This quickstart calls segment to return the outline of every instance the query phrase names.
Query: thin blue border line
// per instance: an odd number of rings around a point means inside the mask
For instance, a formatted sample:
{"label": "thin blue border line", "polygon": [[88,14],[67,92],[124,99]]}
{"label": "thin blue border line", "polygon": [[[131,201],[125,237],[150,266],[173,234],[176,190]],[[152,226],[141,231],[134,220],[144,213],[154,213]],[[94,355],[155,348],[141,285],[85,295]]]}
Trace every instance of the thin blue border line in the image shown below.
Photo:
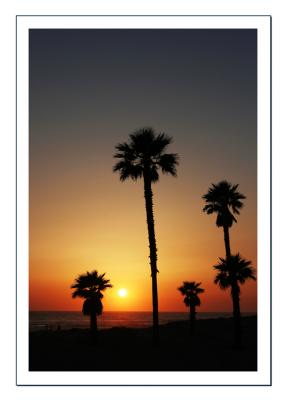
{"label": "thin blue border line", "polygon": [[16,210],[15,231],[16,241],[15,239],[16,253],[15,257],[16,269],[16,322],[16,341],[16,355],[15,353],[16,361],[16,386],[17,384],[17,356],[18,352],[17,345],[17,335],[18,331],[17,320],[17,304],[18,300],[17,295],[17,287],[18,289],[17,280],[17,247],[18,249],[17,240],[17,188],[17,156],[17,127],[18,129],[17,122],[17,16],[16,19],[16,27],[15,31],[16,37],[16,53],[15,57],[16,65],[15,72],[16,76],[15,77],[15,92],[16,90],[15,97],[15,102],[16,121],[15,126],[16,130],[15,135],[15,150],[16,160],[15,167],[16,165],[15,176],[16,180],[15,185],[15,193],[16,197],[15,206]]}
{"label": "thin blue border line", "polygon": [[272,387],[272,17],[270,17],[270,384]]}
{"label": "thin blue border line", "polygon": [[[215,386],[224,387],[236,387],[240,386],[245,387],[267,387],[272,386],[272,15],[202,15],[23,15],[17,14],[16,17],[16,108],[16,186],[16,386],[75,386],[108,387],[113,386],[136,387],[162,387],[170,386],[175,387],[190,387],[194,386],[201,387]],[[126,384],[113,384],[109,385],[99,384],[98,385],[84,384],[22,384],[17,384],[17,301],[17,17],[80,17],[88,17],[168,17],[248,17],[266,17],[270,18],[270,384],[205,384],[207,385],[199,384],[195,384],[191,385],[183,384],[164,385],[160,384],[156,385],[150,384],[136,384],[132,385]]]}
{"label": "thin blue border line", "polygon": [[221,15],[222,14],[214,15],[189,14],[188,15],[180,14],[174,15],[164,14],[152,15],[154,14],[134,15],[130,14],[128,15],[124,14],[120,15],[121,14],[113,15],[100,14],[96,14],[68,15],[64,14],[62,15],[58,14],[40,15],[36,14],[32,15],[28,14],[17,14],[16,17],[71,17],[271,17],[271,14],[246,15],[242,14],[238,15],[227,15],[229,14]]}
{"label": "thin blue border line", "polygon": [[[18,387],[45,387],[49,386],[54,387],[100,387],[147,387],[268,387],[273,385],[267,384],[245,384],[241,385],[237,384],[221,384],[223,385],[215,384],[196,384],[192,385],[182,384],[165,384],[167,385],[160,384],[156,385],[156,384],[110,384],[111,385],[105,384],[94,384],[96,385],[88,384],[17,384]],[[163,372],[180,372],[178,371],[160,371]],[[40,372],[52,372],[50,371],[37,371]],[[75,371],[65,371],[68,372],[77,372]],[[238,371],[229,371],[232,372],[240,372]],[[122,371],[115,371],[118,372],[124,372]],[[217,371],[210,371],[213,372],[219,372]],[[89,370],[84,372],[90,372]],[[159,370],[155,372],[160,372]],[[192,372],[197,372],[196,370]],[[99,372],[101,371],[96,371]],[[139,372],[141,371],[136,371]],[[185,372],[187,371],[182,371]]]}

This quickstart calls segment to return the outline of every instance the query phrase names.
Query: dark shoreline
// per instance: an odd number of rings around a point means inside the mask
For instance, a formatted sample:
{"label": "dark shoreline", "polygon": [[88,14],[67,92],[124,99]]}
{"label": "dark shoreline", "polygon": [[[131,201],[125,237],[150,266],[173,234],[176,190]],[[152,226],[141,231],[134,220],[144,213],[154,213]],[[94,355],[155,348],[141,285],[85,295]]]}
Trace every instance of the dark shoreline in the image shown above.
{"label": "dark shoreline", "polygon": [[29,340],[29,371],[36,371],[257,371],[257,320],[256,316],[242,317],[243,335],[243,347],[239,351],[233,347],[233,319],[229,318],[199,319],[196,324],[196,332],[193,336],[189,336],[188,321],[171,322],[160,326],[160,346],[157,348],[152,345],[152,328],[132,328],[116,327],[99,330],[97,344],[93,343],[88,329],[46,330],[31,332]]}

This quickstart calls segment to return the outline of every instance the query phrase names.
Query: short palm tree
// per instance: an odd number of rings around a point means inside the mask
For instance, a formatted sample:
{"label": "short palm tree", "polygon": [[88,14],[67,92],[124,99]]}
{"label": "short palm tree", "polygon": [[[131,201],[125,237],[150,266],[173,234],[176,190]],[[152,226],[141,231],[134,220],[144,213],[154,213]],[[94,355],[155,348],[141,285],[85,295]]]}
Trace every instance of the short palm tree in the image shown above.
{"label": "short palm tree", "polygon": [[251,265],[251,261],[248,261],[242,258],[238,252],[236,255],[232,255],[228,258],[219,258],[220,262],[213,267],[217,272],[214,282],[219,285],[220,288],[224,290],[230,288],[233,306],[233,315],[235,323],[235,343],[239,346],[241,343],[241,323],[240,300],[240,285],[244,284],[247,280],[251,279],[256,280],[254,268]]}
{"label": "short palm tree", "polygon": [[154,223],[153,206],[153,198],[152,185],[159,180],[159,171],[176,177],[176,166],[178,163],[178,158],[177,154],[169,153],[165,153],[167,146],[171,143],[172,139],[164,133],[156,134],[152,128],[142,128],[129,135],[129,141],[117,145],[114,157],[120,160],[113,167],[113,172],[119,172],[121,182],[130,178],[135,181],[143,177],[144,187],[145,206],[146,210],[150,255],[150,260],[152,284],[153,325],[153,339],[156,344],[159,339],[158,324],[159,326],[158,309],[157,276],[158,271],[157,266],[157,252]]}
{"label": "short palm tree", "polygon": [[107,288],[111,288],[112,286],[109,280],[104,278],[106,274],[99,274],[96,270],[79,275],[75,280],[74,284],[70,288],[75,289],[72,294],[73,298],[79,297],[85,299],[82,310],[83,314],[90,316],[90,328],[93,335],[96,335],[97,331],[97,316],[102,314],[103,309],[102,300],[103,296],[102,292]]}
{"label": "short palm tree", "polygon": [[219,227],[223,227],[224,233],[224,238],[226,254],[226,258],[231,256],[229,233],[229,229],[233,224],[233,222],[237,222],[236,217],[235,219],[234,214],[240,214],[239,210],[244,206],[241,200],[246,198],[245,196],[237,191],[238,184],[234,185],[224,180],[216,184],[212,184],[208,191],[203,197],[206,203],[206,204],[202,210],[208,214],[217,213],[216,224]]}
{"label": "short palm tree", "polygon": [[186,306],[190,308],[190,332],[193,333],[195,328],[196,312],[196,307],[201,305],[201,300],[200,302],[199,294],[204,292],[204,289],[200,287],[201,283],[197,283],[193,281],[192,282],[186,281],[184,281],[182,287],[181,285],[178,289],[184,297],[184,302]]}

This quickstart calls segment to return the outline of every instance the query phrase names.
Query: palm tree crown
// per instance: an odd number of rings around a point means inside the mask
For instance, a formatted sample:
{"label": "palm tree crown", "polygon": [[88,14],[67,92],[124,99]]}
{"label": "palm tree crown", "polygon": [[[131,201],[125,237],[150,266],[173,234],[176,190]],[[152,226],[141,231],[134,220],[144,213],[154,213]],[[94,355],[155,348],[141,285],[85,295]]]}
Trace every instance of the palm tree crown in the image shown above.
{"label": "palm tree crown", "polygon": [[159,179],[159,169],[164,173],[176,176],[176,166],[178,163],[178,155],[173,153],[164,153],[165,148],[173,141],[170,137],[163,133],[156,134],[152,128],[147,127],[138,130],[131,134],[128,144],[127,141],[116,146],[117,151],[113,157],[121,159],[113,168],[114,172],[118,171],[120,174],[120,180],[124,181],[129,178],[136,180],[147,173],[151,182],[157,182]]}
{"label": "palm tree crown", "polygon": [[103,297],[102,291],[103,291],[107,288],[112,288],[109,280],[104,278],[106,273],[100,274],[95,270],[91,272],[86,271],[86,274],[81,274],[75,279],[75,283],[70,288],[75,289],[72,294],[73,298],[79,297],[85,299],[82,310],[84,315],[90,315],[91,311],[95,310],[96,314],[99,315],[101,314],[103,309],[101,301]]}
{"label": "palm tree crown", "polygon": [[245,196],[237,191],[238,184],[234,185],[224,180],[216,184],[212,184],[212,186],[208,191],[203,197],[206,202],[206,206],[202,210],[208,214],[217,213],[217,218],[216,223],[218,227],[224,226],[231,227],[233,223],[237,221],[233,214],[240,214],[239,210],[244,206],[241,200],[246,198]]}
{"label": "palm tree crown", "polygon": [[[234,283],[244,284],[246,280],[251,279],[256,280],[255,273],[255,269],[251,265],[251,261],[248,261],[242,258],[238,252],[236,255],[231,255],[231,257],[227,259],[219,258],[220,262],[212,268],[218,271],[216,276],[214,282],[219,285],[221,289],[233,288]],[[237,286],[238,293],[240,292],[239,285]]]}
{"label": "palm tree crown", "polygon": [[248,279],[256,280],[255,274],[255,270],[251,265],[251,261],[248,261],[242,258],[238,252],[236,255],[228,255],[225,259],[221,258],[219,263],[213,267],[217,272],[214,282],[219,285],[221,289],[226,290],[224,289],[230,288],[233,307],[234,327],[234,342],[235,346],[240,347],[242,338],[241,316],[240,307],[240,285],[244,284]]}
{"label": "palm tree crown", "polygon": [[185,281],[182,286],[178,288],[178,289],[184,297],[184,302],[186,306],[200,306],[201,302],[199,297],[198,294],[203,293],[204,289],[200,287],[201,283],[197,283],[193,281],[191,282]]}

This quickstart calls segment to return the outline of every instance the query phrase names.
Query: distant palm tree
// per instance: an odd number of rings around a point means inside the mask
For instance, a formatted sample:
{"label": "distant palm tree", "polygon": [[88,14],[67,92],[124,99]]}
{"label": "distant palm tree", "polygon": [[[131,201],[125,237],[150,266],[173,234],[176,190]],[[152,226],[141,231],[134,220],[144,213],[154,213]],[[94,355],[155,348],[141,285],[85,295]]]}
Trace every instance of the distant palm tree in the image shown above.
{"label": "distant palm tree", "polygon": [[254,268],[251,265],[251,261],[248,261],[242,258],[238,252],[236,255],[232,255],[228,258],[219,258],[220,262],[212,267],[218,272],[215,278],[214,282],[220,286],[220,288],[224,290],[230,288],[233,306],[233,315],[235,323],[235,342],[238,347],[241,343],[241,323],[240,300],[240,285],[244,284],[247,280],[251,279],[256,280]]}
{"label": "distant palm tree", "polygon": [[79,297],[85,299],[82,310],[83,314],[90,316],[90,328],[93,335],[95,336],[97,332],[97,316],[102,314],[103,307],[102,302],[102,298],[104,297],[102,293],[106,288],[111,288],[112,286],[109,280],[104,278],[105,274],[99,274],[95,269],[94,271],[79,275],[75,280],[75,282],[70,288],[75,289],[72,294],[73,298]]}
{"label": "distant palm tree", "polygon": [[232,226],[233,222],[237,222],[237,221],[233,214],[240,214],[239,210],[244,206],[241,200],[246,198],[245,196],[237,191],[238,184],[234,185],[224,180],[216,184],[212,184],[212,186],[208,191],[202,198],[206,201],[206,204],[202,210],[208,214],[217,213],[216,225],[219,227],[223,227],[224,233],[224,238],[226,253],[226,257],[230,257],[231,255],[229,235],[229,228]]}
{"label": "distant palm tree", "polygon": [[199,294],[204,292],[204,289],[200,287],[201,283],[197,283],[193,281],[192,282],[184,281],[182,286],[178,288],[178,289],[184,297],[184,302],[186,306],[190,308],[190,332],[193,333],[195,328],[196,311],[196,307],[201,305],[201,300],[200,302]]}
{"label": "distant palm tree", "polygon": [[170,153],[166,154],[164,151],[171,142],[173,140],[164,133],[156,134],[153,129],[148,127],[140,129],[129,135],[129,142],[120,143],[116,147],[117,152],[114,157],[120,159],[113,167],[113,172],[120,172],[120,180],[124,181],[129,178],[135,181],[140,178],[143,178],[144,186],[144,192],[149,242],[152,285],[153,321],[153,338],[155,344],[159,339],[158,324],[159,326],[158,313],[157,273],[157,253],[154,224],[152,183],[159,181],[159,169],[164,173],[176,176],[176,166],[178,163],[178,158],[177,154]]}

